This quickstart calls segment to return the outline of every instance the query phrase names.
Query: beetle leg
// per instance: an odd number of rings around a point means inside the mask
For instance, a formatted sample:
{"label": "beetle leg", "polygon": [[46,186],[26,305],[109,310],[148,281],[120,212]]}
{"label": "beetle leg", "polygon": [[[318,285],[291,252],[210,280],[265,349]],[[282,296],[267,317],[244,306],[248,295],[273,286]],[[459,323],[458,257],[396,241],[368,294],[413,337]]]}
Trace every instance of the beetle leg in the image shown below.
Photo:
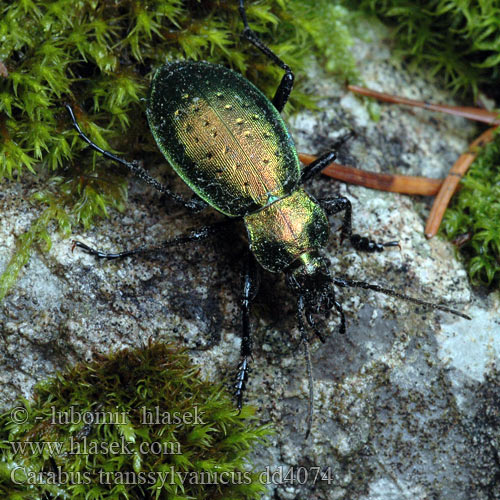
{"label": "beetle leg", "polygon": [[242,328],[241,353],[241,360],[238,366],[238,370],[234,387],[238,411],[241,411],[243,400],[243,394],[245,390],[250,370],[249,365],[250,358],[252,357],[252,349],[253,345],[250,328],[250,307],[252,302],[257,294],[260,282],[259,269],[256,265],[253,255],[249,253],[247,263],[247,267],[244,282],[242,304]]}
{"label": "beetle leg", "polygon": [[286,71],[284,76],[283,76],[279,86],[271,102],[280,113],[282,111],[288,99],[291,92],[294,80],[294,75],[290,67],[283,62],[275,53],[268,48],[250,28],[248,22],[244,5],[244,0],[239,0],[239,9],[242,20],[244,24],[244,29],[241,35],[245,38],[281,68]]}
{"label": "beetle leg", "polygon": [[319,172],[320,172],[327,166],[336,159],[336,151],[329,151],[319,157],[302,170],[299,185],[304,183]]}
{"label": "beetle leg", "polygon": [[301,173],[301,177],[299,183],[302,184],[308,180],[321,171],[336,159],[336,151],[347,141],[355,135],[354,131],[350,131],[336,140],[332,147],[332,150],[320,156],[315,160],[303,169]]}
{"label": "beetle leg", "polygon": [[370,253],[383,251],[385,246],[386,247],[400,246],[397,241],[392,241],[384,243],[378,243],[365,237],[352,233],[352,209],[351,202],[346,198],[342,196],[337,196],[339,197],[318,200],[318,202],[328,214],[332,215],[341,211],[345,212],[343,223],[341,229],[341,241],[347,238],[349,239],[352,245],[356,250],[365,251]]}
{"label": "beetle leg", "polygon": [[340,334],[345,334],[346,330],[346,322],[345,317],[342,306],[338,301],[334,301],[334,305],[340,317],[340,322],[341,320],[339,331]]}
{"label": "beetle leg", "polygon": [[117,253],[107,253],[89,246],[79,241],[73,241],[72,251],[76,247],[80,248],[89,254],[93,255],[98,258],[111,259],[116,259],[138,254],[143,253],[149,253],[159,251],[177,245],[181,245],[192,242],[200,241],[209,237],[223,230],[233,220],[226,220],[194,230],[188,234],[183,236],[178,236],[165,241],[158,245],[149,247],[143,246],[138,248]]}
{"label": "beetle leg", "polygon": [[170,190],[164,185],[149,175],[145,169],[140,166],[136,161],[129,162],[120,158],[109,152],[99,147],[86,136],[81,129],[77,121],[73,111],[70,105],[66,104],[66,108],[71,118],[73,126],[76,130],[81,139],[83,139],[91,148],[100,153],[105,157],[119,163],[124,166],[135,175],[158,191],[170,197],[177,203],[182,205],[188,209],[196,212],[203,209],[208,205],[202,199],[197,197],[190,200],[185,200],[184,198]]}

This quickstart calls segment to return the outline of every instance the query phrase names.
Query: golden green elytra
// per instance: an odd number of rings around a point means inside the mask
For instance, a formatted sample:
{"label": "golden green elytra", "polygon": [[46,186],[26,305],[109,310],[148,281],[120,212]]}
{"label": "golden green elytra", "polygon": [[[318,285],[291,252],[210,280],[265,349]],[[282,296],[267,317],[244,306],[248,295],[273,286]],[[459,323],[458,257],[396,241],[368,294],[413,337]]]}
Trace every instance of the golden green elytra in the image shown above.
{"label": "golden green elytra", "polygon": [[146,112],[149,125],[158,146],[173,168],[197,195],[217,210],[231,217],[241,217],[257,211],[283,197],[295,189],[300,178],[300,165],[293,141],[278,111],[261,91],[241,75],[223,66],[201,61],[179,61],[160,67],[155,73],[151,84]]}
{"label": "golden green elytra", "polygon": [[243,1],[239,0],[239,9],[244,25],[243,36],[285,72],[272,101],[241,75],[222,66],[206,62],[180,61],[161,66],[156,72],[151,84],[146,112],[150,128],[159,148],[177,173],[195,193],[194,199],[185,200],[152,177],[137,163],[124,160],[98,147],[79,128],[71,108],[67,107],[77,132],[91,147],[107,157],[122,164],[140,178],[188,209],[197,211],[209,205],[228,217],[228,222],[219,222],[166,241],[153,247],[142,247],[117,253],[102,252],[78,241],[73,245],[99,258],[114,259],[146,252],[156,251],[201,240],[211,236],[224,234],[231,222],[243,221],[247,229],[249,248],[243,291],[241,358],[234,384],[237,406],[240,410],[247,382],[252,351],[250,324],[250,306],[258,290],[258,263],[268,271],[285,273],[287,283],[297,298],[297,318],[302,344],[305,350],[310,386],[310,396],[307,435],[310,429],[312,418],[312,377],[306,323],[323,342],[323,337],[317,326],[317,316],[327,315],[334,308],[340,317],[340,332],[345,333],[346,323],[341,304],[336,299],[335,287],[355,287],[373,290],[470,319],[467,315],[444,306],[414,298],[374,284],[352,280],[331,275],[328,261],[320,254],[329,237],[328,215],[344,211],[341,239],[348,239],[355,249],[368,252],[383,251],[384,247],[399,245],[394,241],[381,244],[351,232],[351,204],[347,198],[340,196],[316,200],[302,188],[303,184],[335,159],[335,151],[327,152],[301,170],[294,143],[280,115],[292,90],[294,77],[290,68],[262,42],[249,27]]}

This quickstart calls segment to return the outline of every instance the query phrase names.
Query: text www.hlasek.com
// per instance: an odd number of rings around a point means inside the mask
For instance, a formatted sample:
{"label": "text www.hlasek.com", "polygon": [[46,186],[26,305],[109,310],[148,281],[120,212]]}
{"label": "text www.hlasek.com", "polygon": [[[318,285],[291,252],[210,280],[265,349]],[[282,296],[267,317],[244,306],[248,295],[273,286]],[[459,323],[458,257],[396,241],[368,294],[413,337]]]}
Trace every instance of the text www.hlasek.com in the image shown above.
{"label": "text www.hlasek.com", "polygon": [[149,454],[156,455],[181,455],[181,447],[179,442],[158,442],[160,441],[134,443],[127,441],[123,435],[119,440],[109,442],[105,441],[88,440],[86,436],[79,440],[71,436],[67,442],[59,441],[14,441],[10,443],[14,455],[39,455],[43,456],[47,454],[51,456],[74,455],[110,455],[134,455],[138,454],[143,455]]}

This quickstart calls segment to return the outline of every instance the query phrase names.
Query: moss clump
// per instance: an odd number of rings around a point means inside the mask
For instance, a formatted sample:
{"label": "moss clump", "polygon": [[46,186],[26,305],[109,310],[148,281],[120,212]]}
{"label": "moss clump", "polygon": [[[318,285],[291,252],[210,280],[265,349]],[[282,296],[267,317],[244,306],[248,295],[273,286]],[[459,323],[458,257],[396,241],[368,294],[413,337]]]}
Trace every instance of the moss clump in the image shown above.
{"label": "moss clump", "polygon": [[[129,159],[139,158],[147,167],[164,161],[149,133],[141,97],[145,97],[153,70],[168,61],[183,59],[202,59],[227,65],[244,74],[268,95],[273,95],[283,72],[247,42],[239,40],[242,29],[237,0],[182,1],[178,0],[119,0],[111,2],[98,2],[94,0],[26,0],[15,2],[0,0],[0,177],[21,179],[26,172],[39,176],[44,187],[34,200],[44,212],[18,244],[17,250],[0,279],[0,300],[4,297],[29,257],[32,247],[40,243],[50,246],[50,235],[56,229],[67,236],[78,223],[88,227],[96,216],[106,215],[108,208],[124,208],[126,191],[119,177],[101,174],[106,170],[117,172],[120,167],[112,166],[78,139],[63,108],[65,102],[71,103],[84,130],[102,148],[125,152]],[[329,63],[344,79],[355,74],[353,58],[349,53],[349,18],[345,10],[331,7],[328,0],[309,2],[314,8],[305,8],[302,1],[266,0],[251,2],[246,2],[250,24],[264,41],[297,72],[297,84],[287,109],[312,105],[313,100],[300,90],[304,77],[303,69],[312,53],[323,53],[335,32],[335,49],[327,53],[337,64]],[[46,181],[58,169],[58,175]]]}
{"label": "moss clump", "polygon": [[86,364],[81,364],[36,387],[33,401],[24,401],[0,417],[0,496],[7,499],[45,500],[59,498],[90,499],[250,499],[259,498],[265,488],[248,469],[247,455],[257,442],[263,442],[270,429],[255,424],[252,408],[245,407],[239,416],[222,386],[199,379],[199,369],[191,364],[186,355],[175,348],[158,343],[136,350],[125,350]]}
{"label": "moss clump", "polygon": [[457,0],[357,0],[346,2],[350,6],[364,9],[384,21],[395,26],[394,38],[397,42],[400,54],[410,59],[415,68],[422,67],[430,68],[431,74],[442,76],[452,90],[477,93],[478,87],[487,86],[489,91],[498,94],[500,79],[500,27],[498,19],[500,6],[498,0],[489,1],[471,0],[467,1]]}
{"label": "moss clump", "polygon": [[497,132],[494,141],[482,148],[466,176],[461,182],[461,189],[455,197],[446,213],[443,221],[442,230],[448,238],[454,239],[464,235],[465,243],[460,246],[460,252],[464,257],[469,274],[473,283],[499,287],[500,281],[500,136]]}

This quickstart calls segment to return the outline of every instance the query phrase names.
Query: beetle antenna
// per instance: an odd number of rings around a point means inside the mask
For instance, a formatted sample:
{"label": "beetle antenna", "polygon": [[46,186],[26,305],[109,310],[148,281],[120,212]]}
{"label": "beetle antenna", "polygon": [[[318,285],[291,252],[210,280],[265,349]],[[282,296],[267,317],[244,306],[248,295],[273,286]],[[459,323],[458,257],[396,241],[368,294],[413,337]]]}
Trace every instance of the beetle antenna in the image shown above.
{"label": "beetle antenna", "polygon": [[312,426],[313,416],[314,390],[314,383],[312,371],[312,367],[310,353],[309,344],[307,340],[304,340],[303,342],[305,354],[306,368],[308,376],[309,394],[308,412],[307,421],[307,427],[305,437],[306,440],[310,434]]}
{"label": "beetle antenna", "polygon": [[314,383],[312,371],[312,366],[309,345],[309,341],[304,322],[303,317],[305,307],[304,306],[304,297],[299,295],[297,312],[298,324],[301,337],[301,342],[304,347],[306,370],[308,376],[309,394],[307,425],[305,439],[307,439],[310,434],[312,426],[313,416],[314,390]]}
{"label": "beetle antenna", "polygon": [[333,283],[340,287],[354,287],[372,290],[391,296],[395,297],[430,308],[447,312],[466,319],[471,320],[471,317],[461,312],[455,310],[443,305],[429,302],[403,294],[391,289],[385,288],[378,285],[360,281],[354,281],[341,277],[333,277]]}

